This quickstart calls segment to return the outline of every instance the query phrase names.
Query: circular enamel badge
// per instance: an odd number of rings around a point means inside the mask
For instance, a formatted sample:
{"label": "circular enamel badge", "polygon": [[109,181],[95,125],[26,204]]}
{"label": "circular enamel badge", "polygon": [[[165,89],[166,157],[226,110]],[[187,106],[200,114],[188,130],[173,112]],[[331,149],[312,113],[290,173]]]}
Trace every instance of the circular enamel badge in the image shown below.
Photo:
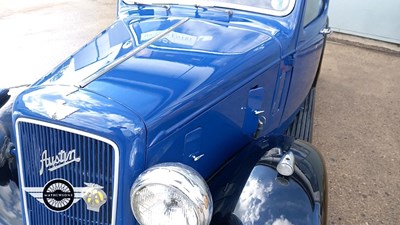
{"label": "circular enamel badge", "polygon": [[67,210],[67,209],[73,205],[75,195],[73,187],[68,181],[61,179],[55,179],[48,182],[43,189],[43,200],[45,205],[50,209],[54,211],[59,212]]}

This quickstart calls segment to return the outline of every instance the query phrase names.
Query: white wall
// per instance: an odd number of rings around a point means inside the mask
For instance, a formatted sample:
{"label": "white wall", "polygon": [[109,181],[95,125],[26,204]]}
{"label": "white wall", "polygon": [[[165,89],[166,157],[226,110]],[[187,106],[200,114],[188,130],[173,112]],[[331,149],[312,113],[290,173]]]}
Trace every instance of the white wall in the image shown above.
{"label": "white wall", "polygon": [[400,0],[330,0],[329,16],[330,20],[330,25],[334,31],[356,35],[389,42],[400,44]]}

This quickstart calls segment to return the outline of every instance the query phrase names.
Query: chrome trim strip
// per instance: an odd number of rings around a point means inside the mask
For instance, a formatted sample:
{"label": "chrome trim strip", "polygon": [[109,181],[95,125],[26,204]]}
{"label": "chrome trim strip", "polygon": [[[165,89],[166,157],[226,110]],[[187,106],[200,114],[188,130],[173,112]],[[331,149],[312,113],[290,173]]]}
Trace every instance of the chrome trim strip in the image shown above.
{"label": "chrome trim strip", "polygon": [[261,8],[249,6],[237,4],[205,0],[200,1],[192,0],[154,0],[156,1],[146,0],[143,2],[136,0],[122,0],[125,4],[132,5],[138,4],[149,5],[185,5],[198,7],[221,8],[231,9],[252,12],[275,16],[285,16],[289,14],[293,11],[295,4],[296,0],[289,0],[289,4],[286,10],[281,11]]}
{"label": "chrome trim strip", "polygon": [[272,39],[268,36],[268,38],[264,41],[260,42],[258,45],[254,46],[251,48],[246,49],[241,52],[234,52],[230,53],[222,52],[216,52],[204,50],[190,49],[179,48],[173,47],[168,47],[152,45],[150,46],[149,47],[160,50],[169,50],[173,51],[190,52],[200,53],[207,54],[215,55],[230,56],[241,55],[259,47],[259,46],[264,44],[270,40]]}
{"label": "chrome trim strip", "polygon": [[148,41],[142,45],[137,47],[137,48],[126,54],[117,59],[113,62],[100,69],[100,70],[96,72],[82,81],[78,86],[82,88],[86,86],[93,81],[104,74],[112,69],[138,53],[160,39],[161,38],[175,29],[183,24],[189,20],[189,18],[184,18],[178,22],[161,33],[155,36]]}
{"label": "chrome trim strip", "polygon": [[112,215],[111,225],[116,225],[116,214],[118,194],[118,188],[119,166],[119,158],[120,156],[119,149],[116,144],[112,141],[103,137],[90,133],[75,129],[37,120],[26,118],[17,118],[15,125],[16,135],[18,158],[18,163],[19,163],[18,167],[20,178],[23,201],[24,205],[24,209],[26,224],[29,225],[30,223],[28,215],[26,194],[25,187],[24,179],[24,175],[22,167],[22,159],[21,144],[19,126],[18,126],[20,122],[25,122],[52,128],[72,133],[84,136],[104,142],[112,146],[115,152],[115,156],[114,169],[115,173],[114,175],[113,194],[112,211]]}

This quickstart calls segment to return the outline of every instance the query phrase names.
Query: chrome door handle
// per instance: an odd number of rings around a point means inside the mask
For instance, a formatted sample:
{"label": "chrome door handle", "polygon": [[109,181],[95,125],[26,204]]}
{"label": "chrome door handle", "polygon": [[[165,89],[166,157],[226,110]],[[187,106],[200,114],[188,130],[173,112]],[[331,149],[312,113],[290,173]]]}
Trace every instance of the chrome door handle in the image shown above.
{"label": "chrome door handle", "polygon": [[265,112],[264,110],[253,110],[253,111],[255,115],[259,115]]}
{"label": "chrome door handle", "polygon": [[331,28],[329,27],[327,28],[325,28],[319,31],[321,32],[318,33],[325,35],[331,34],[332,32]]}

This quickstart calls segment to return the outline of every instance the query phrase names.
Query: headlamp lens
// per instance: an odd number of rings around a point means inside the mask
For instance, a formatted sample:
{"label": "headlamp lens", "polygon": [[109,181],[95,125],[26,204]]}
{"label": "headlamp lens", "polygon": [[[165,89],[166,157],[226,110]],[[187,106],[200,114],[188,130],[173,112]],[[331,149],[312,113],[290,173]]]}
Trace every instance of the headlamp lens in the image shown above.
{"label": "headlamp lens", "polygon": [[134,216],[141,225],[208,225],[210,221],[212,213],[212,201],[210,192],[206,183],[203,179],[194,169],[179,163],[167,163],[157,165],[147,170],[140,175],[132,187],[131,194],[131,205]]}

